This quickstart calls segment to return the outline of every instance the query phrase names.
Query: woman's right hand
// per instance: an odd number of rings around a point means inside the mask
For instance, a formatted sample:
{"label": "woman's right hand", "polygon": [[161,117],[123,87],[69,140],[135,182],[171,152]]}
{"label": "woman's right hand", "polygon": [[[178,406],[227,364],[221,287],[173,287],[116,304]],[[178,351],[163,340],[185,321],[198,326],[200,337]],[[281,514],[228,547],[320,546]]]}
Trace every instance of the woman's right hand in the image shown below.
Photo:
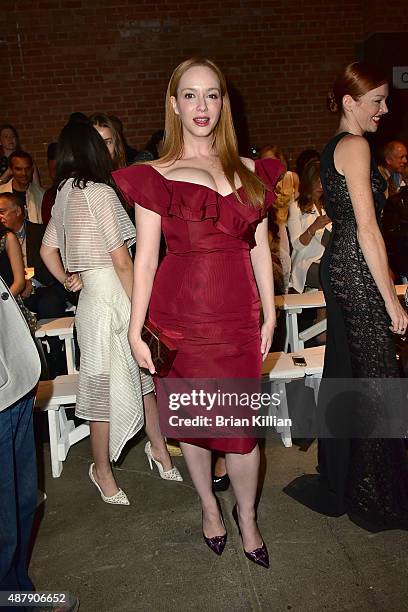
{"label": "woman's right hand", "polygon": [[397,297],[390,302],[391,303],[386,304],[386,309],[391,319],[391,324],[389,327],[392,332],[401,335],[405,335],[407,329],[408,323],[408,314],[401,305]]}
{"label": "woman's right hand", "polygon": [[147,344],[142,340],[140,336],[134,337],[129,334],[128,338],[132,354],[139,367],[149,370],[150,374],[155,374],[155,368],[151,357],[151,353],[149,348]]}
{"label": "woman's right hand", "polygon": [[80,291],[83,287],[83,286],[82,280],[80,274],[76,273],[71,273],[73,274],[68,274],[64,283],[64,286],[68,292],[75,292]]}
{"label": "woman's right hand", "polygon": [[314,226],[314,230],[316,231],[325,228],[325,226],[331,222],[331,221],[327,214],[323,214],[325,215],[319,215],[315,220],[312,225]]}

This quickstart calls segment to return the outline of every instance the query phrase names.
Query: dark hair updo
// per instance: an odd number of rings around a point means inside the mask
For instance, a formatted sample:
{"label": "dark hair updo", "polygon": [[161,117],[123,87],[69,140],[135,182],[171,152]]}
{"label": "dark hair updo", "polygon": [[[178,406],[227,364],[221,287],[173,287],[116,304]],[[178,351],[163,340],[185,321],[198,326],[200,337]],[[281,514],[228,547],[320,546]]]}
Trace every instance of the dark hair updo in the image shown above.
{"label": "dark hair updo", "polygon": [[332,90],[327,94],[327,106],[330,111],[334,113],[341,112],[343,105],[343,96],[350,95],[355,101],[368,92],[387,83],[387,80],[383,72],[375,66],[362,62],[354,62],[346,66],[336,79]]}

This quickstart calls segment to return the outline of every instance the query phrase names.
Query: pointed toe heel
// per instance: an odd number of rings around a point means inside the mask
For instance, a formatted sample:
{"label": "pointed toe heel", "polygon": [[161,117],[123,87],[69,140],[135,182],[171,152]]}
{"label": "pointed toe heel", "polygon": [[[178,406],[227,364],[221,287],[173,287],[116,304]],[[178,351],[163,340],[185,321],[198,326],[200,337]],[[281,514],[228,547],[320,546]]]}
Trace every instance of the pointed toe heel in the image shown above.
{"label": "pointed toe heel", "polygon": [[267,548],[264,542],[261,547],[251,552],[244,551],[245,556],[251,561],[256,564],[261,566],[269,570],[269,556]]}
{"label": "pointed toe heel", "polygon": [[[243,548],[243,551],[247,559],[256,564],[269,570],[269,554],[266,546],[263,541],[261,547],[249,552]],[[237,526],[239,535],[240,535],[242,541],[242,535],[239,523],[237,509],[236,503],[231,513]]]}
{"label": "pointed toe heel", "polygon": [[158,469],[161,478],[167,480],[171,480],[179,482],[184,481],[179,471],[176,467],[171,468],[170,470],[164,471],[162,464],[157,460],[153,456],[151,450],[151,444],[149,440],[145,446],[144,451],[147,457],[149,464],[151,470],[153,470],[153,462]]}
{"label": "pointed toe heel", "polygon": [[221,556],[224,550],[226,544],[227,538],[227,533],[221,536],[216,536],[211,538],[207,538],[203,533],[203,538],[208,547],[216,554],[219,556]]}
{"label": "pointed toe heel", "polygon": [[94,467],[95,463],[92,463],[89,468],[89,477],[91,481],[99,491],[102,500],[106,503],[114,505],[125,505],[129,506],[130,502],[125,492],[120,488],[117,493],[111,496],[105,496],[102,490],[99,485],[95,479],[93,472]]}
{"label": "pointed toe heel", "polygon": [[207,545],[213,552],[219,556],[221,556],[224,550],[227,540],[227,532],[225,528],[225,525],[220,504],[218,499],[216,499],[218,508],[219,510],[222,524],[226,532],[222,535],[209,538],[204,535],[204,531],[202,534],[204,540]]}

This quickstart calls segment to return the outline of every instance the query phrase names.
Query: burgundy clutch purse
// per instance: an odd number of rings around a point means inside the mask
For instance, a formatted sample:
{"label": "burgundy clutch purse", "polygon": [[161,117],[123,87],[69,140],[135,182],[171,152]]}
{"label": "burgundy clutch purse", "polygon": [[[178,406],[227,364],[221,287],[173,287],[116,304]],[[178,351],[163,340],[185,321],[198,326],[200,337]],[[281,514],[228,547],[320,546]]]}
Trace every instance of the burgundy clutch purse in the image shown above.
{"label": "burgundy clutch purse", "polygon": [[177,349],[169,338],[149,321],[147,320],[143,327],[141,335],[142,340],[148,345],[150,350],[152,359],[156,372],[159,377],[163,377],[167,376],[171,368],[177,353]]}

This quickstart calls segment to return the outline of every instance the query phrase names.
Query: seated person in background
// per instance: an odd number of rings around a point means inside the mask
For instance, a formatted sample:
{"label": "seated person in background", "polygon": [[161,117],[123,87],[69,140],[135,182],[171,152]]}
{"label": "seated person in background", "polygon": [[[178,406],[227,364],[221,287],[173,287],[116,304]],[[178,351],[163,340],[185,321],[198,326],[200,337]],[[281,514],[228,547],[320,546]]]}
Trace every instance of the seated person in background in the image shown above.
{"label": "seated person in background", "polygon": [[[5,228],[3,224],[0,224],[0,274],[12,294],[15,298],[25,289],[25,277],[24,264],[20,245],[18,240],[14,233]],[[4,196],[0,196],[0,208],[1,206],[1,201]]]}
{"label": "seated person in background", "polygon": [[407,163],[404,168],[401,174],[402,176],[402,178],[405,184],[405,186],[408,186],[408,163]]}
{"label": "seated person in background", "polygon": [[292,267],[290,281],[290,286],[299,293],[304,293],[305,287],[314,288],[320,288],[319,271],[319,266],[328,238],[326,230],[331,231],[331,223],[329,217],[325,214],[323,198],[323,191],[320,176],[320,161],[311,161],[305,166],[300,183],[300,194],[298,200],[289,205],[288,227],[290,240],[293,248],[292,255]]}
{"label": "seated person in background", "polygon": [[12,153],[9,158],[9,167],[13,177],[6,183],[0,186],[0,193],[13,193],[17,198],[21,207],[26,213],[27,218],[33,223],[42,223],[42,218],[41,209],[44,190],[33,182],[34,164],[31,156],[27,153],[21,150],[17,150]]}
{"label": "seated person in background", "polygon": [[137,163],[141,162],[152,161],[158,159],[161,155],[162,150],[163,146],[164,136],[164,131],[165,130],[161,129],[154,132],[146,144],[145,149],[137,152],[136,153],[133,159],[133,163]]}
{"label": "seated person in background", "polygon": [[[35,333],[37,322],[36,316],[26,308],[20,295],[24,291],[26,282],[23,257],[20,244],[14,232],[10,231],[0,222],[0,275],[8,287],[12,295],[13,295],[25,318],[32,334]],[[0,210],[1,208],[1,201],[4,196],[0,196]]]}
{"label": "seated person in background", "polygon": [[[0,222],[8,229],[14,232],[20,244],[23,257],[24,267],[34,267],[34,277],[25,281],[25,285],[20,294],[24,305],[28,310],[35,313],[38,319],[47,318],[57,318],[65,316],[66,301],[68,296],[72,295],[52,276],[44,264],[40,256],[40,252],[45,226],[33,223],[25,219],[24,212],[19,201],[15,195],[10,193],[0,194]],[[65,361],[61,341],[57,338],[49,338],[50,353],[49,368],[52,376],[65,372]]]}
{"label": "seated person in background", "polygon": [[277,196],[275,202],[268,215],[268,236],[269,246],[271,251],[276,295],[286,294],[288,292],[291,269],[291,261],[290,250],[287,227],[288,211],[290,201],[287,194],[279,192],[279,182],[276,187],[276,192]]}
{"label": "seated person in background", "polygon": [[382,163],[378,168],[387,182],[387,188],[385,192],[386,199],[399,191],[401,187],[408,185],[408,184],[404,178],[404,172],[407,165],[407,148],[402,142],[396,141],[391,141],[384,146],[382,153]]}
{"label": "seated person in background", "polygon": [[384,237],[390,266],[393,272],[397,277],[397,282],[401,282],[406,283],[408,278],[408,186],[403,186],[393,195],[389,197],[383,210],[382,223]]}
{"label": "seated person in background", "polygon": [[150,152],[153,160],[160,158],[162,153],[164,138],[164,131],[165,130],[161,129],[154,132],[146,144],[145,151]]}
{"label": "seated person in background", "polygon": [[315,149],[309,148],[311,149],[306,149],[302,151],[296,159],[295,168],[296,173],[300,181],[302,177],[303,171],[306,165],[311,161],[320,161],[320,153]]}
{"label": "seated person in background", "polygon": [[[4,124],[0,126],[0,184],[4,184],[8,182],[12,175],[9,165],[9,159],[11,154],[15,151],[21,149],[17,130],[11,124]],[[37,185],[41,185],[39,174],[36,165],[34,164],[33,180]]]}
{"label": "seated person in background", "polygon": [[[46,227],[51,217],[51,211],[55,201],[56,193],[56,189],[53,185],[52,187],[46,190],[43,196],[42,203],[42,222]],[[58,143],[54,142],[48,145],[47,154],[47,158],[49,174],[52,183],[54,183],[56,171],[56,164],[57,144]]]}
{"label": "seated person in background", "polygon": [[[291,265],[290,249],[286,224],[287,223],[289,203],[298,197],[298,178],[295,172],[286,171],[281,180],[277,183],[276,188],[277,198],[274,205],[268,217],[268,234],[270,250],[271,250],[275,285],[275,292],[277,295],[287,293],[289,284]],[[276,145],[266,145],[260,150],[259,155],[261,159],[269,157],[280,160],[286,169],[288,165],[287,159],[281,149]]]}
{"label": "seated person in background", "polygon": [[45,228],[43,224],[35,224],[25,218],[23,209],[15,194],[5,193],[0,195],[0,222],[8,229],[15,233],[21,247],[25,267],[33,267],[35,272],[34,277],[25,281],[25,287],[21,294],[27,307],[38,314],[39,318],[49,318],[65,316],[66,293],[64,287],[49,273],[40,256],[40,249]]}
{"label": "seated person in background", "polygon": [[280,160],[285,167],[286,171],[283,177],[278,184],[280,193],[287,195],[290,201],[298,198],[299,194],[299,178],[296,172],[290,171],[288,169],[288,161],[282,149],[276,145],[266,145],[260,149],[259,156],[261,159],[266,158],[272,158]]}
{"label": "seated person in background", "polygon": [[268,239],[271,252],[274,282],[274,287],[275,295],[281,295],[287,293],[290,275],[290,269],[291,259],[289,253],[289,245],[286,245],[285,240],[288,243],[287,233],[285,223],[278,223],[276,211],[272,208],[268,216]]}

